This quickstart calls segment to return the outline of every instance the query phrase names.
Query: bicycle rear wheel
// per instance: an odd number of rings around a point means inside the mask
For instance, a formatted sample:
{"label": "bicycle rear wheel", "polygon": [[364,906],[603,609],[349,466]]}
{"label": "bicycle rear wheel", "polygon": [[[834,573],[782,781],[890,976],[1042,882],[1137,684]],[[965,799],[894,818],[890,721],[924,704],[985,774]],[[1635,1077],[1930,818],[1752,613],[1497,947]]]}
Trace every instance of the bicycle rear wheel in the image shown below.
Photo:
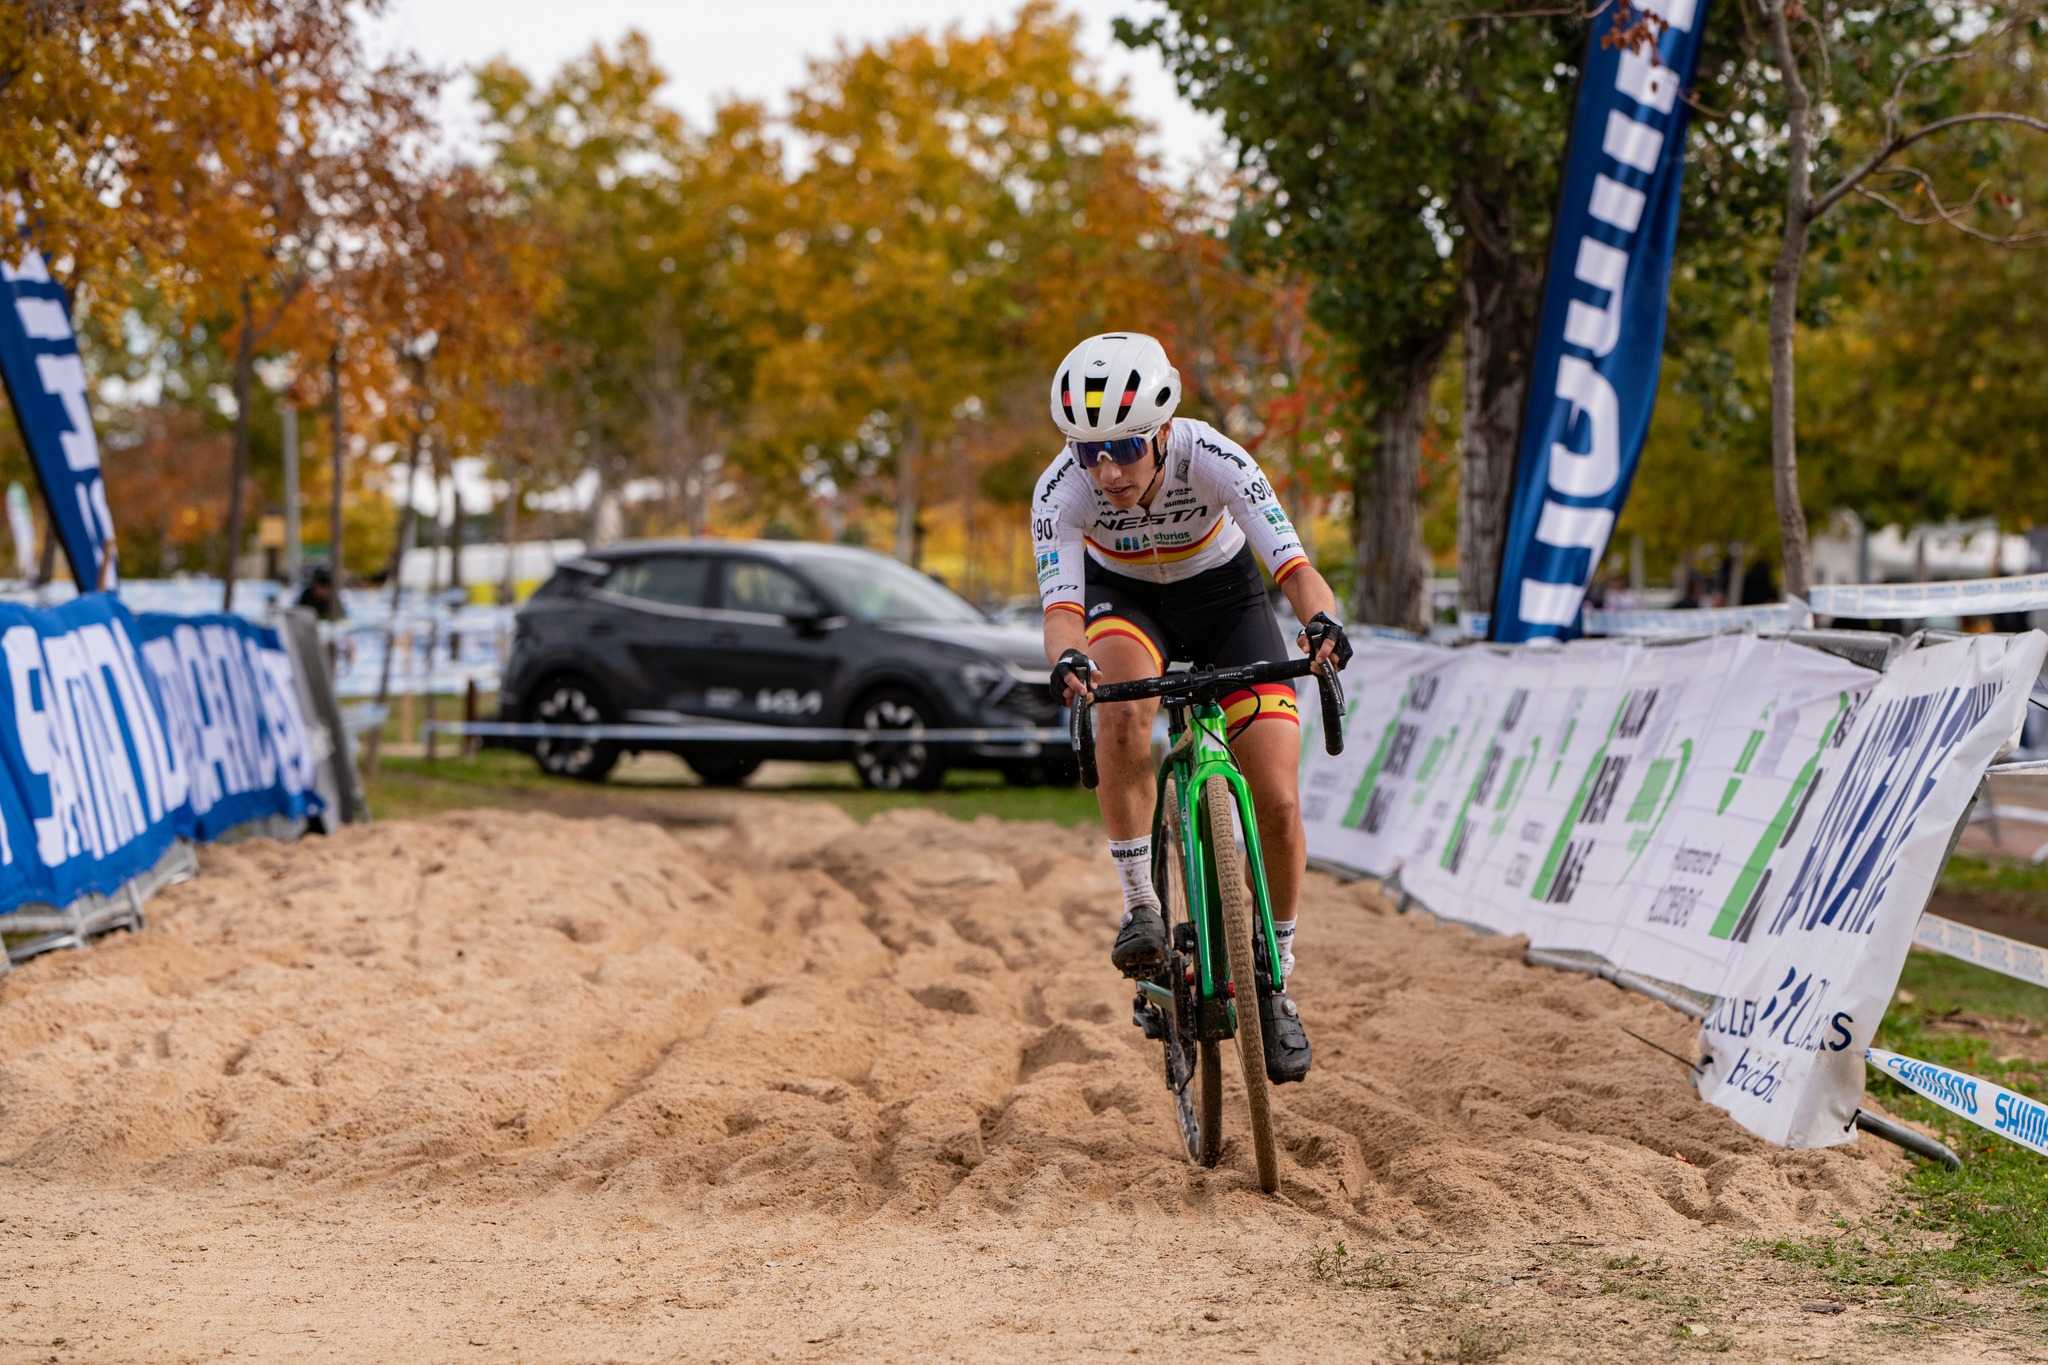
{"label": "bicycle rear wheel", "polygon": [[1165,789],[1160,836],[1154,854],[1154,882],[1167,924],[1170,948],[1164,984],[1174,992],[1178,1007],[1169,1021],[1166,1041],[1168,1087],[1176,1105],[1176,1116],[1188,1158],[1205,1167],[1214,1167],[1221,1157],[1221,1093],[1219,1051],[1215,1041],[1196,1042],[1191,989],[1183,975],[1193,948],[1184,948],[1176,926],[1191,922],[1184,866],[1176,783],[1169,781]]}
{"label": "bicycle rear wheel", "polygon": [[1260,1190],[1272,1194],[1278,1186],[1277,1156],[1269,1108],[1253,938],[1253,910],[1244,867],[1244,856],[1234,837],[1236,808],[1228,782],[1221,776],[1211,776],[1204,784],[1203,798],[1209,821],[1209,845],[1214,868],[1219,913],[1228,960],[1228,978],[1235,986],[1237,1047],[1243,1072]]}

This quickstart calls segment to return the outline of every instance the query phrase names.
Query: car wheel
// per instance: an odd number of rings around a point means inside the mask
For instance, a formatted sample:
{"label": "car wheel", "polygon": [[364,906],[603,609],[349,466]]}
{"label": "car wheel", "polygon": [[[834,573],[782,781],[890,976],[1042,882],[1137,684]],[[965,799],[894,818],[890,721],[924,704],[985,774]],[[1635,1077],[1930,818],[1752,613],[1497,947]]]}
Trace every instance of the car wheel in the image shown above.
{"label": "car wheel", "polygon": [[877,732],[875,740],[857,741],[853,761],[861,783],[873,790],[929,790],[937,786],[944,774],[944,763],[937,749],[917,736],[933,726],[934,712],[929,702],[905,688],[885,688],[864,696],[854,707],[849,728]]}
{"label": "car wheel", "polygon": [[761,766],[762,759],[724,756],[691,756],[684,759],[685,764],[706,786],[729,787],[740,785]]}
{"label": "car wheel", "polygon": [[[529,708],[529,719],[540,724],[577,725],[599,725],[611,719],[601,692],[592,684],[577,675],[560,675],[540,686]],[[620,759],[620,748],[614,743],[578,739],[544,738],[535,741],[534,755],[542,771],[550,775],[592,782],[602,781]]]}

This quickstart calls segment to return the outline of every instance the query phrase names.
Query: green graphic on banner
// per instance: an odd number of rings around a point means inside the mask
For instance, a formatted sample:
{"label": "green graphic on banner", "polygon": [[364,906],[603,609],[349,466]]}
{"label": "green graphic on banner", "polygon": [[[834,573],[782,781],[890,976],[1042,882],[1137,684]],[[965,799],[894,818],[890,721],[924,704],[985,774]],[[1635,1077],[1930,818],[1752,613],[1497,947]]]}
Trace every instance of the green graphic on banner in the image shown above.
{"label": "green graphic on banner", "polygon": [[[1740,789],[1743,777],[1747,774],[1766,732],[1763,727],[1751,732],[1722,796],[1716,815],[1724,814]],[[1767,726],[1776,704],[1775,700],[1766,706],[1759,720],[1759,727]]]}
{"label": "green graphic on banner", "polygon": [[1424,801],[1443,754],[1456,743],[1460,727],[1454,725],[1448,736],[1439,735],[1432,740],[1417,778],[1413,804],[1420,806]]}
{"label": "green graphic on banner", "polygon": [[1658,799],[1661,794],[1674,766],[1674,760],[1667,758],[1659,758],[1652,761],[1641,785],[1624,818],[1627,823],[1639,824],[1649,819],[1655,811]]}
{"label": "green graphic on banner", "polygon": [[1561,772],[1563,757],[1568,751],[1577,724],[1577,715],[1575,714],[1568,720],[1559,744],[1558,757],[1554,763],[1548,784],[1549,789],[1555,787]]}
{"label": "green graphic on banner", "polygon": [[[1621,877],[1625,881],[1636,862],[1654,839],[1655,834],[1683,788],[1693,749],[1692,739],[1680,740],[1680,755],[1676,765],[1676,775],[1664,791],[1662,806],[1648,825],[1632,834],[1629,844],[1633,856]],[[1662,787],[1666,775],[1673,767],[1671,759],[1659,759],[1654,762],[1641,791],[1627,818],[1630,823],[1638,823],[1649,814],[1649,808],[1655,801],[1653,786]]]}
{"label": "green graphic on banner", "polygon": [[1401,714],[1405,710],[1413,684],[1412,679],[1404,688],[1401,700],[1383,732],[1380,742],[1357,787],[1341,822],[1345,827],[1356,828],[1363,816],[1400,723]]}
{"label": "green graphic on banner", "polygon": [[[1478,789],[1487,772],[1487,766],[1483,763],[1474,775],[1459,808],[1438,863],[1447,870],[1454,870],[1452,864],[1458,850],[1461,846],[1462,836],[1468,821],[1469,812],[1478,795]],[[1501,731],[1497,722],[1494,731],[1488,737],[1486,748],[1490,748]]]}
{"label": "green graphic on banner", "polygon": [[[1630,692],[1623,695],[1600,747],[1590,759],[1571,803],[1554,836],[1552,845],[1537,878],[1532,894],[1533,899],[1540,901],[1547,899],[1568,844],[1571,831],[1578,821],[1605,760],[1608,748],[1634,694]],[[1565,743],[1569,743],[1570,727],[1567,727]]]}
{"label": "green graphic on banner", "polygon": [[1503,832],[1515,806],[1526,788],[1526,779],[1536,768],[1540,754],[1540,738],[1531,737],[1529,755],[1516,757],[1511,764],[1508,778],[1494,808],[1495,816],[1491,829],[1493,837],[1498,838]]}
{"label": "green graphic on banner", "polygon": [[1713,937],[1726,939],[1731,936],[1766,870],[1771,853],[1781,841],[1808,788],[1816,778],[1820,759],[1849,705],[1849,694],[1838,693],[1837,710],[1823,727],[1813,752],[1804,765],[1750,855],[1709,931]]}

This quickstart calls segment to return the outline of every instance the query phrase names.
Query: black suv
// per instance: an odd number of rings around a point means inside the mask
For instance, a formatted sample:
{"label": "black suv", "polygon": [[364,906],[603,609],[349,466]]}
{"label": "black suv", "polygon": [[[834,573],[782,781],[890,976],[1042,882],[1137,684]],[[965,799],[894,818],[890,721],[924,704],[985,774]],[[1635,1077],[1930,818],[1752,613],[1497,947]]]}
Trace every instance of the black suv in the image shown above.
{"label": "black suv", "polygon": [[[548,724],[748,722],[810,729],[1025,728],[1063,725],[1063,713],[1049,698],[1040,631],[1030,626],[998,626],[938,582],[886,556],[856,548],[796,542],[701,541],[628,542],[565,562],[518,614],[500,702],[500,716]],[[522,743],[549,773],[600,781],[626,749],[676,752],[708,784],[740,783],[766,759],[852,760],[864,785],[881,788],[931,788],[950,766],[997,768],[1015,783],[1073,780],[1068,747],[1020,740],[954,744],[903,739],[877,744],[779,739],[765,732],[758,742],[528,740]]]}

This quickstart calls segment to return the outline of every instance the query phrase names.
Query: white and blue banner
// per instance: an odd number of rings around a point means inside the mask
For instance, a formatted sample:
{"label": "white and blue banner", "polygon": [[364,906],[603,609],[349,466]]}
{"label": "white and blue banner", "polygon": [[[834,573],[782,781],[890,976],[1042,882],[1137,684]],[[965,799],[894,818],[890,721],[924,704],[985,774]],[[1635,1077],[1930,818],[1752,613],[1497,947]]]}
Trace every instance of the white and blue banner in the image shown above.
{"label": "white and blue banner", "polygon": [[117,586],[113,527],[88,400],[88,385],[63,290],[50,276],[43,255],[31,246],[22,249],[17,261],[0,260],[0,367],[25,445],[38,474],[57,533],[81,592]]}
{"label": "white and blue banner", "polygon": [[1596,20],[1589,35],[1547,273],[1490,635],[1503,643],[1574,635],[1587,586],[1596,572],[1632,480],[1657,391],[1689,108],[1681,96],[1692,80],[1701,45],[1705,0],[1638,0],[1634,6],[1660,34],[1653,45],[1608,47],[1611,20]]}
{"label": "white and blue banner", "polygon": [[315,760],[287,654],[276,631],[236,618],[135,615],[108,594],[93,594],[48,611],[0,603],[0,895],[0,913],[31,904],[62,906],[86,894],[106,895],[153,867],[177,838],[211,839],[237,824],[268,816],[300,818],[316,811]]}
{"label": "white and blue banner", "polygon": [[2048,640],[2035,632],[1926,644],[1877,671],[1790,640],[1731,635],[1667,645],[1592,639],[1537,650],[1363,641],[1347,673],[1346,748],[1334,758],[1313,742],[1303,756],[1302,812],[1312,856],[1397,882],[1434,914],[1527,938],[1532,948],[1593,953],[1620,967],[1716,998],[1700,1033],[1700,1094],[1761,1136],[1795,1147],[1845,1142],[1862,1093],[1862,1056],[1890,999],[1952,837],[1989,765],[2015,741]]}

